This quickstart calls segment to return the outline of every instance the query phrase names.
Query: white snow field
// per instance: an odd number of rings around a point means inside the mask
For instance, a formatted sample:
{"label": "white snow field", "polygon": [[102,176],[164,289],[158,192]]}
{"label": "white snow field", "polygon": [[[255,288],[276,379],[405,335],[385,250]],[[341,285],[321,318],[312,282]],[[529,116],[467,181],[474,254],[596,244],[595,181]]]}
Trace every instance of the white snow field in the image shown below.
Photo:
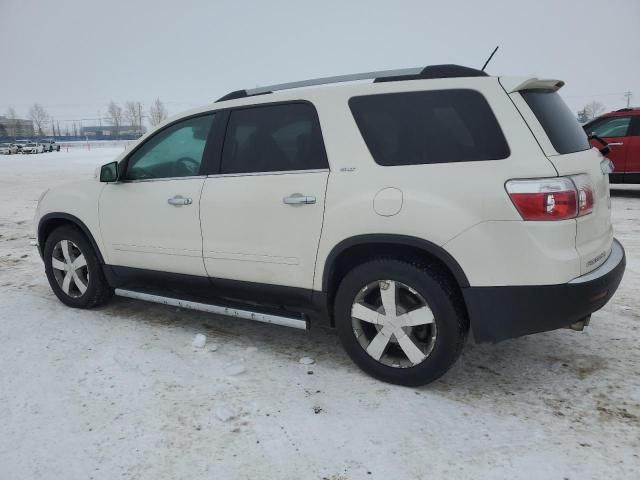
{"label": "white snow field", "polygon": [[[35,204],[44,188],[92,175],[95,167],[112,159],[121,149],[98,148],[37,155],[0,157],[0,479],[311,479],[423,479],[427,478],[590,479],[640,479],[640,187],[614,188],[613,207],[616,234],[627,250],[628,269],[614,301],[592,316],[592,323],[583,333],[561,330],[489,345],[467,344],[461,360],[444,378],[424,388],[403,388],[381,383],[361,373],[349,360],[332,333],[318,330],[307,332],[116,298],[109,305],[89,312],[64,307],[49,289],[40,259],[30,242]],[[191,345],[198,333],[207,336],[202,347]]]}

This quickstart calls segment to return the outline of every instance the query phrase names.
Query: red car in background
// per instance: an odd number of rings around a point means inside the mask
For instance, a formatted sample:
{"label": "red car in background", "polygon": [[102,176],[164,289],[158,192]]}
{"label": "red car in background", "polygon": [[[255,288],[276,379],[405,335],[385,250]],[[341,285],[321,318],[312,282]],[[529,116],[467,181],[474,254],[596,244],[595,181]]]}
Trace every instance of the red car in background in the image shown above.
{"label": "red car in background", "polygon": [[615,166],[614,172],[610,174],[610,183],[640,183],[640,108],[625,108],[602,115],[582,126],[589,137],[592,145],[597,148],[603,147],[596,138],[590,138],[593,136],[598,137],[606,142],[610,148],[610,152],[607,156],[612,160]]}

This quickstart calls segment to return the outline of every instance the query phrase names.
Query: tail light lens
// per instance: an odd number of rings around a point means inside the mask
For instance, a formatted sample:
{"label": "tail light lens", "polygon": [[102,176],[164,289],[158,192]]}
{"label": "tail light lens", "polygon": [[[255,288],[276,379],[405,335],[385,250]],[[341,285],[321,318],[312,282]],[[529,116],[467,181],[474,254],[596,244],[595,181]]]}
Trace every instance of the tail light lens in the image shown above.
{"label": "tail light lens", "polygon": [[562,220],[572,219],[590,213],[593,209],[593,194],[588,175],[578,175],[573,177],[561,177],[525,180],[511,180],[506,183],[506,189],[514,205],[524,220],[533,221]]}
{"label": "tail light lens", "polygon": [[578,217],[593,212],[594,202],[593,190],[588,175],[583,174],[571,177],[576,187],[578,198]]}

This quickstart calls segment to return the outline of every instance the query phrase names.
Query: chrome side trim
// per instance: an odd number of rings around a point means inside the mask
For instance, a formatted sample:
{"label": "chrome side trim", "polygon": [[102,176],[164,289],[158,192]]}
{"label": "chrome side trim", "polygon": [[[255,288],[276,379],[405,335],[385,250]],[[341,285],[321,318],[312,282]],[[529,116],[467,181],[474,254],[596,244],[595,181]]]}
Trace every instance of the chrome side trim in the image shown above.
{"label": "chrome side trim", "polygon": [[268,93],[283,90],[314,86],[328,84],[348,82],[362,80],[371,80],[380,77],[391,77],[411,75],[418,75],[425,67],[410,68],[390,70],[376,71],[325,77],[272,85],[250,89],[246,89],[247,95],[255,95],[263,93]]}
{"label": "chrome side trim", "polygon": [[283,175],[292,174],[303,174],[324,173],[328,173],[331,171],[328,169],[310,169],[308,170],[296,170],[284,171],[262,172],[237,173],[219,174],[212,174],[207,176],[207,178],[219,178],[230,177],[253,176]]}
{"label": "chrome side trim", "polygon": [[201,303],[145,293],[122,289],[115,289],[115,294],[119,296],[182,308],[195,310],[227,316],[234,317],[295,328],[305,330],[309,328],[306,320],[255,312],[208,304]]}
{"label": "chrome side trim", "polygon": [[606,261],[594,270],[586,274],[576,278],[570,281],[569,284],[578,284],[588,282],[594,280],[607,274],[613,270],[624,258],[624,250],[620,243],[614,238],[611,251]]}
{"label": "chrome side trim", "polygon": [[171,177],[152,178],[146,179],[138,179],[132,180],[124,179],[117,182],[108,182],[111,183],[120,183],[124,184],[131,183],[141,183],[159,181],[185,180],[198,179],[202,179],[206,178],[206,175],[199,175],[195,176]]}

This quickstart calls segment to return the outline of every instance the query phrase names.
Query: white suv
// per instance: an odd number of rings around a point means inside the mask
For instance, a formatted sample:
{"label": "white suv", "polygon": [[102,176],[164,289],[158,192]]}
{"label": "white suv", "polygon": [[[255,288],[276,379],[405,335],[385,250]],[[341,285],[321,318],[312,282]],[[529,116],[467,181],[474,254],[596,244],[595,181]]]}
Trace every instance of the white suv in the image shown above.
{"label": "white suv", "polygon": [[492,342],[562,327],[584,328],[590,316],[612,297],[624,273],[625,251],[612,235],[608,178],[611,162],[590,146],[587,137],[556,92],[563,81],[489,76],[478,70],[452,65],[441,66],[335,77],[234,92],[209,105],[169,119],[110,164],[101,167],[99,178],[49,190],[40,200],[36,213],[37,237],[51,287],[60,300],[71,307],[90,308],[109,300],[111,294],[301,328],[317,325],[335,328],[348,354],[365,371],[382,380],[405,385],[427,384],[445,373],[458,357],[470,328],[476,341]]}

